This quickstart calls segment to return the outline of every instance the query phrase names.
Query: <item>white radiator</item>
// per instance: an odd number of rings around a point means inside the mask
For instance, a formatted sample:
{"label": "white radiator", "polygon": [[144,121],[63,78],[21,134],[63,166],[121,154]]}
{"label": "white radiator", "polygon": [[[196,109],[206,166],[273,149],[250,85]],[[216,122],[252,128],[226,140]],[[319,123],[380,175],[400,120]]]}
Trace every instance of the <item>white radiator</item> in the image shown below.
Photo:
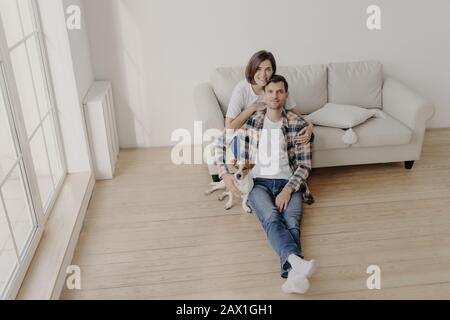
{"label": "white radiator", "polygon": [[97,180],[113,179],[119,153],[119,143],[115,115],[111,83],[106,81],[95,81],[91,87],[84,101],[84,112],[93,164],[95,172],[95,176]]}

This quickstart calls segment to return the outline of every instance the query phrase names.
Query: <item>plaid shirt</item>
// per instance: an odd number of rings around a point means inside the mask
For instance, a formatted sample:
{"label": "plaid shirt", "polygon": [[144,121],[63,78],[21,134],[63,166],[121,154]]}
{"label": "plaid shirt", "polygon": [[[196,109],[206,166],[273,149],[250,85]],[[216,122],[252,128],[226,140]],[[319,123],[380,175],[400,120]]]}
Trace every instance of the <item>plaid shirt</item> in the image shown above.
{"label": "plaid shirt", "polygon": [[[306,182],[312,167],[312,159],[311,144],[298,144],[294,142],[294,138],[299,134],[302,129],[308,126],[308,123],[301,117],[292,112],[283,111],[282,117],[283,124],[281,129],[285,138],[290,167],[294,173],[287,185],[292,188],[295,192],[302,191],[303,200],[306,204],[310,205],[314,203],[314,199]],[[227,151],[229,144],[236,135],[240,138],[239,143],[244,146],[239,149],[244,151],[243,158],[249,160],[253,159],[257,152],[259,145],[261,131],[263,129],[266,111],[259,111],[250,117],[244,126],[232,137],[226,134],[220,136],[215,146],[215,159],[216,163],[219,167],[219,178],[227,173],[231,173],[227,165],[231,162],[232,156]],[[239,156],[235,155],[236,159]]]}

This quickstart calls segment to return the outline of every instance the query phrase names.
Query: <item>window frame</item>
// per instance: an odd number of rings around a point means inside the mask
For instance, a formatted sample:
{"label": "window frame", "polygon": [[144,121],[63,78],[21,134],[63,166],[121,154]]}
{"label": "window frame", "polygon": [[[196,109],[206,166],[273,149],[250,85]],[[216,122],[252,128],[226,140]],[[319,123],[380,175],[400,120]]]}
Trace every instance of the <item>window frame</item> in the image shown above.
{"label": "window frame", "polygon": [[[11,135],[17,154],[17,159],[11,170],[20,170],[25,186],[27,201],[36,224],[34,232],[29,235],[28,241],[22,256],[18,251],[15,243],[18,265],[10,278],[4,292],[0,292],[0,299],[14,299],[18,292],[35,253],[51,211],[60,193],[67,174],[67,167],[65,158],[54,90],[51,77],[43,33],[39,6],[36,0],[29,0],[35,30],[28,35],[24,35],[22,39],[9,48],[2,20],[0,15],[0,90],[3,92],[7,117],[11,130]],[[42,116],[36,130],[44,130],[43,123],[49,116],[54,127],[55,134],[54,138],[58,152],[62,173],[60,181],[53,185],[53,193],[47,204],[42,203],[32,156],[30,145],[32,135],[28,136],[17,86],[10,56],[10,52],[17,46],[25,42],[36,35],[36,46],[38,50],[46,93],[49,105],[49,109],[46,114]],[[0,192],[0,205],[4,206],[4,200]],[[44,139],[47,158],[49,157],[47,143]],[[10,232],[12,232],[8,216],[7,218]],[[27,59],[30,65],[30,57],[27,50]],[[36,90],[33,78],[33,89],[35,94]],[[51,172],[53,182],[53,173]]]}

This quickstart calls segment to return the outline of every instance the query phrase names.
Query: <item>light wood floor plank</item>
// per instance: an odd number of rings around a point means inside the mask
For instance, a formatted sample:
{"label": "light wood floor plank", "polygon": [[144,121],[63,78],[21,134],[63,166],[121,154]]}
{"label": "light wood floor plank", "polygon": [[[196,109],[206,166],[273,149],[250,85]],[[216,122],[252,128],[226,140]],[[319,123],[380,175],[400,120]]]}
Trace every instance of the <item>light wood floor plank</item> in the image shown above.
{"label": "light wood floor plank", "polygon": [[[73,263],[82,267],[82,291],[63,291],[62,299],[450,299],[450,147],[450,128],[427,131],[422,159],[409,172],[399,163],[316,169],[309,181],[317,202],[314,206],[305,208],[302,224],[302,244],[306,257],[318,259],[319,268],[312,279],[310,292],[304,296],[282,294],[280,288],[284,281],[279,274],[279,260],[271,248],[255,216],[243,213],[238,203],[230,212],[223,209],[224,203],[217,201],[217,195],[204,196],[210,180],[205,166],[175,166],[170,163],[170,149],[164,148],[121,150],[117,174],[115,180],[98,182],[93,195]],[[382,290],[367,290],[367,267],[374,264],[381,267]]]}

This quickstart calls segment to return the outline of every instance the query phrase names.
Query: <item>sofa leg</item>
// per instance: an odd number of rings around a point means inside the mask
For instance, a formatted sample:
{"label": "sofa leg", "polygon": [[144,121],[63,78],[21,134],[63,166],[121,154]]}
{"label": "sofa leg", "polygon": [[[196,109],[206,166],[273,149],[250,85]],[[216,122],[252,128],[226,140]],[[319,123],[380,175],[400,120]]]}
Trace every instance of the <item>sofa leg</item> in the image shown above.
{"label": "sofa leg", "polygon": [[405,169],[410,170],[412,169],[415,162],[416,161],[405,161]]}
{"label": "sofa leg", "polygon": [[219,175],[212,175],[212,178],[213,182],[217,182],[216,183],[221,181],[219,177]]}

